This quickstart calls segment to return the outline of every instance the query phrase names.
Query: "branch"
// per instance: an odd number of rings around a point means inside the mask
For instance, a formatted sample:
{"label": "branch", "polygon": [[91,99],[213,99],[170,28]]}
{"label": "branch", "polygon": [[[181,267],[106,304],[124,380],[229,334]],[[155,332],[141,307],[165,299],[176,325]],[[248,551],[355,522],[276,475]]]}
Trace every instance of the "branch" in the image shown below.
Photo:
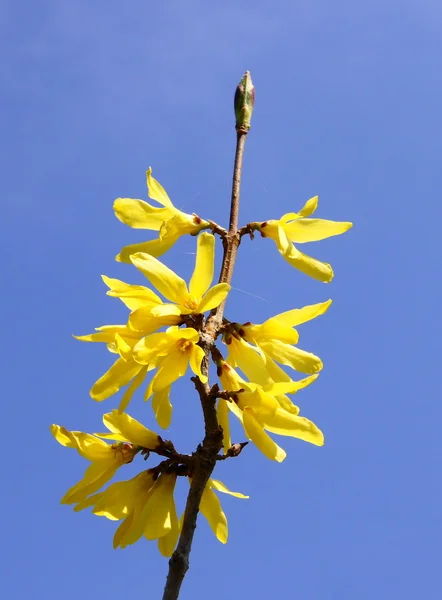
{"label": "branch", "polygon": [[[189,560],[201,499],[207,483],[215,467],[223,440],[223,434],[217,420],[216,405],[218,386],[211,388],[208,382],[204,383],[196,376],[193,380],[199,395],[204,417],[205,431],[204,439],[194,454],[194,469],[189,493],[187,498],[181,533],[175,550],[169,562],[169,570],[162,600],[177,600],[184,577],[189,567]],[[241,178],[245,141],[249,130],[254,98],[254,91],[249,72],[246,72],[236,91],[235,98],[236,129],[237,135],[231,198],[229,228],[228,232],[212,224],[213,231],[219,233],[222,237],[224,252],[219,282],[231,283],[239,241],[238,222]],[[200,333],[199,345],[203,348],[205,355],[201,368],[203,375],[208,377],[209,367],[209,360],[217,334],[222,324],[225,301],[210,314],[205,326]],[[243,447],[240,443],[232,451],[231,456],[238,455]]]}

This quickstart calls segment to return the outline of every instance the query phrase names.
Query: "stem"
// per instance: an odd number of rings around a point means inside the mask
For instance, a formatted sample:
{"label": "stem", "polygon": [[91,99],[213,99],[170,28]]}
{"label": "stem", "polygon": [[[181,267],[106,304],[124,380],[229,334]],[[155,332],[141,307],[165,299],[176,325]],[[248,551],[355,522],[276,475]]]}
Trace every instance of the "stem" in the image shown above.
{"label": "stem", "polygon": [[[198,378],[192,378],[199,394],[204,416],[205,430],[204,440],[195,453],[195,466],[187,499],[181,533],[175,550],[169,562],[169,569],[163,596],[163,600],[177,600],[184,577],[189,567],[189,560],[201,499],[207,483],[215,467],[217,460],[217,456],[222,447],[222,431],[218,424],[216,410],[216,393],[213,393],[208,383],[203,384]],[[238,222],[241,178],[244,149],[247,132],[240,128],[237,133],[237,137],[231,199],[229,229],[223,240],[224,252],[219,282],[231,283],[240,237],[238,231]],[[209,316],[205,327],[200,336],[201,340],[200,345],[204,348],[205,358],[202,365],[202,373],[208,377],[209,358],[217,332],[222,323],[225,301]]]}

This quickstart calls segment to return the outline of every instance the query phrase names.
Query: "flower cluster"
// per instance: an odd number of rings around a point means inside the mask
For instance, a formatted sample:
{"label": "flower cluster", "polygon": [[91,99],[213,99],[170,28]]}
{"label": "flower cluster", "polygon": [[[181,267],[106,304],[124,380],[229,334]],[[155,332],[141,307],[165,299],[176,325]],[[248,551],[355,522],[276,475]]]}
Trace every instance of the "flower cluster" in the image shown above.
{"label": "flower cluster", "polygon": [[[91,463],[84,475],[62,498],[62,503],[74,505],[75,512],[91,507],[93,514],[120,522],[114,536],[114,548],[130,546],[142,537],[158,541],[159,551],[169,557],[176,546],[183,521],[177,514],[174,498],[175,485],[180,476],[192,481],[195,455],[178,454],[173,445],[125,413],[137,389],[144,384],[144,401],[150,400],[157,425],[166,430],[172,422],[171,387],[190,368],[200,385],[208,385],[208,362],[211,358],[216,365],[220,386],[213,386],[218,422],[222,430],[224,457],[238,455],[238,444],[231,444],[229,415],[233,414],[242,424],[245,436],[269,459],[281,462],[287,455],[269,434],[293,437],[321,446],[324,442],[323,434],[313,422],[299,414],[300,410],[290,397],[314,382],[323,366],[319,357],[298,347],[299,334],[295,327],[326,313],[332,301],[290,310],[272,317],[263,323],[236,323],[225,318],[215,335],[226,347],[203,343],[210,316],[227,298],[231,286],[224,282],[214,284],[215,234],[224,231],[211,221],[175,209],[164,188],[153,178],[150,168],[146,174],[149,196],[161,206],[155,207],[141,200],[118,198],[114,204],[115,215],[132,228],[158,230],[159,238],[124,247],[117,256],[118,261],[130,263],[142,273],[153,288],[103,276],[108,295],[118,299],[129,309],[126,323],[98,327],[94,333],[74,337],[80,341],[104,343],[115,359],[109,368],[92,386],[90,394],[95,401],[103,401],[123,390],[118,408],[104,415],[103,421],[109,433],[88,434],[53,425],[51,431],[60,444],[77,450],[80,455]],[[290,213],[277,220],[251,223],[246,227],[274,240],[281,255],[293,266],[321,282],[330,282],[333,276],[331,266],[301,253],[293,244],[320,240],[346,232],[352,224],[308,218],[318,207],[316,197],[308,201],[299,213]],[[227,489],[220,481],[210,478],[202,495],[200,510],[221,543],[227,542],[227,521],[215,491],[243,498],[248,497]],[[197,236],[195,268],[188,284],[158,259],[184,234]],[[103,489],[119,468],[133,461],[137,455],[146,459],[155,454],[165,459],[128,480],[115,482]]]}

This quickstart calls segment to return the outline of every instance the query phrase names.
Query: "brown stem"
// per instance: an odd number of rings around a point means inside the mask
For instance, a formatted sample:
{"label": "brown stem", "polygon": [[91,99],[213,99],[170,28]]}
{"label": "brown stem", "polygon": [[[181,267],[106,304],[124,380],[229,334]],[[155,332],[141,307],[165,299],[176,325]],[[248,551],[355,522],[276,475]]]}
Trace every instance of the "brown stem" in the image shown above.
{"label": "brown stem", "polygon": [[[217,456],[222,447],[222,431],[218,424],[216,410],[217,388],[211,389],[208,383],[203,384],[196,376],[193,380],[199,394],[204,417],[205,429],[205,436],[203,442],[197,449],[194,455],[195,459],[195,466],[187,499],[181,533],[175,550],[169,562],[169,569],[163,596],[163,600],[177,600],[184,577],[189,567],[189,557],[192,545],[201,499],[206,485],[215,467],[217,460]],[[240,128],[237,133],[237,137],[231,199],[229,230],[223,237],[224,252],[219,282],[230,283],[233,273],[237,249],[240,242],[238,227],[241,176],[245,141],[248,132]],[[209,316],[205,327],[200,334],[200,344],[206,354],[202,364],[202,373],[208,377],[209,359],[217,333],[222,324],[225,301]]]}

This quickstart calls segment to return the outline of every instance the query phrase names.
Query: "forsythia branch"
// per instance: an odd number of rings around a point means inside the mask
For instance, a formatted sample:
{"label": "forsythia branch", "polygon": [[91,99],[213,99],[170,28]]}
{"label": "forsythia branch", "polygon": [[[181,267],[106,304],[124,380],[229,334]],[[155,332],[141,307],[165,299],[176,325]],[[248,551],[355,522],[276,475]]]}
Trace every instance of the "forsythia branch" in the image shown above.
{"label": "forsythia branch", "polygon": [[[178,598],[182,582],[189,567],[189,558],[201,500],[205,487],[216,465],[218,454],[222,447],[222,431],[218,424],[216,409],[216,401],[217,395],[212,392],[208,383],[203,383],[197,376],[193,380],[199,394],[205,422],[205,438],[196,453],[195,468],[186,504],[182,529],[178,543],[169,563],[169,570],[162,600],[174,600]],[[230,283],[233,275],[237,251],[240,241],[238,230],[241,179],[245,142],[250,126],[250,114],[248,118],[248,126],[244,127],[238,117],[237,103],[238,91],[235,97],[236,127],[237,135],[230,208],[229,231],[225,232],[213,226],[213,230],[221,234],[224,251],[219,283]],[[222,323],[225,301],[213,310],[201,332],[200,344],[205,354],[201,370],[204,375],[208,376],[209,358],[217,335]],[[247,71],[238,87],[242,85],[252,86],[250,75]],[[237,454],[242,450],[241,446]]]}

